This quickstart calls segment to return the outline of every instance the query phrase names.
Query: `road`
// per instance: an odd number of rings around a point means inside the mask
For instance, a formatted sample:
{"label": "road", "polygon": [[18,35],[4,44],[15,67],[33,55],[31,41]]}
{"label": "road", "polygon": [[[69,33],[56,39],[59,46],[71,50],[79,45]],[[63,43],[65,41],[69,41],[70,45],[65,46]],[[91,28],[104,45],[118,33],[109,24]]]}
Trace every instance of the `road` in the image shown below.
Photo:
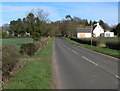
{"label": "road", "polygon": [[54,70],[55,79],[54,81],[56,85],[56,89],[117,89],[118,87],[118,83],[120,78],[118,75],[118,59],[116,58],[105,55],[89,50],[82,47],[79,47],[75,45],[68,42],[60,37],[56,37],[55,39],[54,46],[53,58]]}

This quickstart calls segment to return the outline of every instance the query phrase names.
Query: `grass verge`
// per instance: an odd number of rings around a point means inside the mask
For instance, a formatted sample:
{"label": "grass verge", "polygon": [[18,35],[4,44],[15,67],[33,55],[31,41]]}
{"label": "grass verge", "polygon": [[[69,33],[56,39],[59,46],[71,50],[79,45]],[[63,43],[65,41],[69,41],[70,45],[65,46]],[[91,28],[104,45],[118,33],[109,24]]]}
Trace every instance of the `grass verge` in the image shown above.
{"label": "grass verge", "polygon": [[66,38],[64,37],[65,40],[69,41],[69,42],[78,46],[80,46],[94,51],[108,55],[115,57],[120,58],[120,53],[119,55],[120,51],[120,50],[115,50],[103,47],[97,47],[85,44],[82,44],[69,39],[70,38]]}
{"label": "grass verge", "polygon": [[43,48],[35,55],[30,59],[34,59],[32,60],[27,60],[27,57],[26,60],[21,60],[19,61],[23,61],[27,62],[25,66],[26,67],[24,67],[12,78],[10,80],[4,87],[4,89],[51,89],[52,87],[52,60],[51,62],[52,58],[52,51],[53,39],[51,39],[47,45]]}

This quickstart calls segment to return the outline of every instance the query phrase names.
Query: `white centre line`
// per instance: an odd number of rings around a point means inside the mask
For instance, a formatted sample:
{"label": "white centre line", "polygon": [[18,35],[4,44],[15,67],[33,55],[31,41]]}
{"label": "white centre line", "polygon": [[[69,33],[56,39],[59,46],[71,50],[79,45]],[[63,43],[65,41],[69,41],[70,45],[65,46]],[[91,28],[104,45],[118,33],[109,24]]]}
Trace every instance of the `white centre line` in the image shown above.
{"label": "white centre line", "polygon": [[90,60],[84,56],[83,56],[74,50],[69,47],[68,47],[60,41],[60,38],[59,40],[63,46],[70,50],[76,54],[87,60],[87,61],[100,68],[103,69],[111,74],[118,79],[120,79],[120,77],[117,75],[113,73],[101,66],[94,62]]}
{"label": "white centre line", "polygon": [[100,66],[94,62],[83,56],[81,57],[85,59],[88,61],[93,64],[97,66]]}

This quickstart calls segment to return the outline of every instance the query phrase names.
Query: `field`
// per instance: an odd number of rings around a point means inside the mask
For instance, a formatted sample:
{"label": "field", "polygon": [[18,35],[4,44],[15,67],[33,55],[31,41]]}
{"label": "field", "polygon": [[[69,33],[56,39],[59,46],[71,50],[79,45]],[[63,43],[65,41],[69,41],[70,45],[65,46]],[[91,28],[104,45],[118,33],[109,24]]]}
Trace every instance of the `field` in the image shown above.
{"label": "field", "polygon": [[25,61],[26,63],[25,67],[20,70],[21,71],[17,73],[4,87],[4,89],[51,89],[52,87],[52,61],[51,62],[52,58],[52,51],[53,39],[51,39],[47,45],[43,48],[35,55],[30,58],[33,60],[27,60],[27,58],[26,56],[26,60],[18,60],[21,61]]}
{"label": "field", "polygon": [[31,38],[3,38],[2,41],[2,45],[10,45],[14,46],[18,49],[20,49],[20,46],[25,43],[29,43],[33,42],[33,39]]}

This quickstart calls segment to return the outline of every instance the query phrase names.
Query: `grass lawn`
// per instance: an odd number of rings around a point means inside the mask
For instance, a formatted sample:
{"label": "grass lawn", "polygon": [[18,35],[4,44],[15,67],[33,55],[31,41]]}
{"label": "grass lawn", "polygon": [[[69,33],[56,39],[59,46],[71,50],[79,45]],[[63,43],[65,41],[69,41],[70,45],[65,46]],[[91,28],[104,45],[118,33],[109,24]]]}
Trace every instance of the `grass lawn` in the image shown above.
{"label": "grass lawn", "polygon": [[2,41],[2,45],[10,45],[14,46],[18,49],[20,49],[20,46],[25,43],[29,43],[33,42],[33,39],[31,38],[3,38]]}
{"label": "grass lawn", "polygon": [[105,54],[119,58],[120,58],[120,53],[119,55],[120,51],[120,50],[115,50],[103,47],[97,47],[85,44],[82,44],[69,39],[70,38],[65,38],[64,36],[64,39],[72,43],[73,44],[77,45],[78,46],[84,47],[91,50]]}
{"label": "grass lawn", "polygon": [[[4,89],[51,89],[52,87],[52,61],[51,63],[52,57],[52,51],[53,39],[51,39],[48,44],[49,45],[47,45],[43,48],[35,55],[31,58],[35,60],[26,60],[27,63],[26,63],[25,67],[24,67],[12,78],[10,80],[4,87]],[[22,59],[21,61],[23,61]]]}

